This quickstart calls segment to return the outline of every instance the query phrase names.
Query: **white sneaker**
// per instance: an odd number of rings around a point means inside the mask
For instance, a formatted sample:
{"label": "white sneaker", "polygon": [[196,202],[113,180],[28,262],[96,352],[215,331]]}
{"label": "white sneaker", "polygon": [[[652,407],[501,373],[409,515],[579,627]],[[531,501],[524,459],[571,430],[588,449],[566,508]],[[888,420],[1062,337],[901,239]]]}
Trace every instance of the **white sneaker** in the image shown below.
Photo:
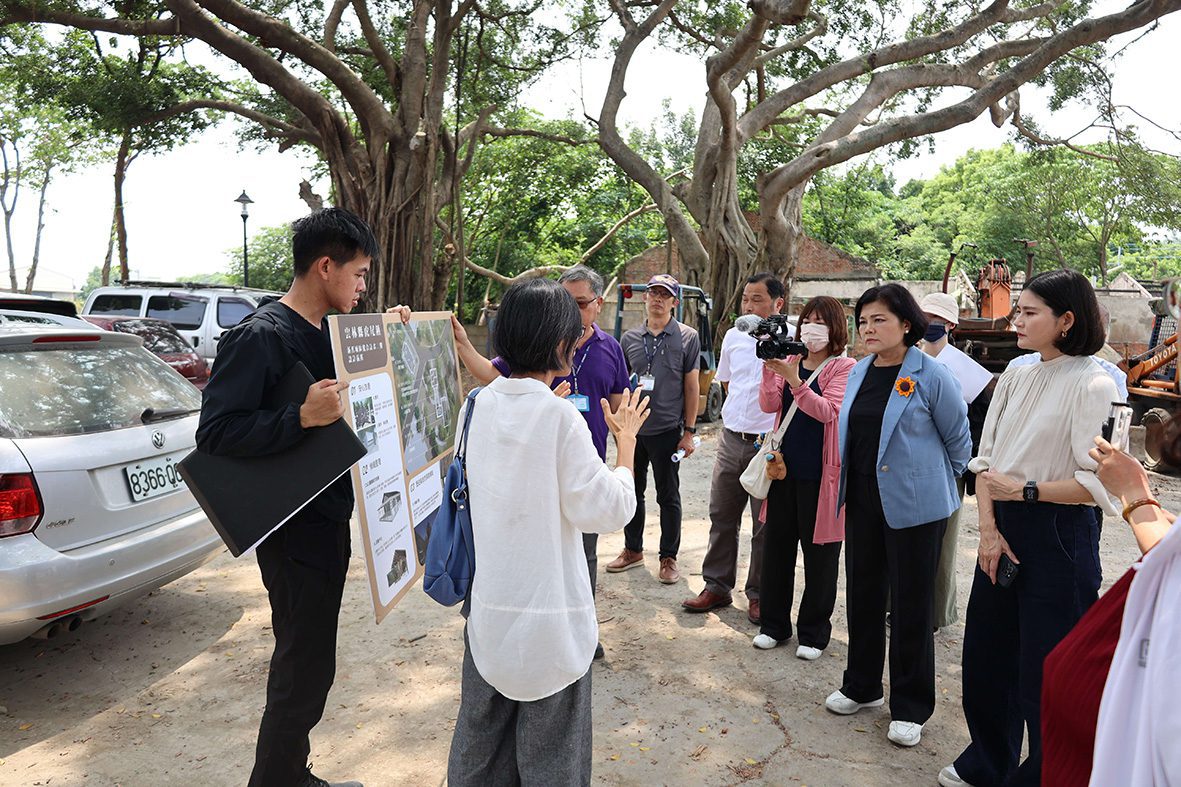
{"label": "white sneaker", "polygon": [[904,721],[891,721],[888,732],[888,739],[899,746],[910,747],[917,745],[921,741],[922,724]]}
{"label": "white sneaker", "polygon": [[954,765],[948,765],[943,768],[938,775],[938,782],[941,787],[972,787],[972,785],[963,780],[958,774]]}
{"label": "white sneaker", "polygon": [[796,655],[797,658],[810,661],[818,659],[822,654],[822,650],[809,646],[801,645],[797,648]]}
{"label": "white sneaker", "polygon": [[826,698],[825,705],[828,710],[839,715],[850,715],[864,708],[875,708],[884,705],[884,697],[872,701],[861,703],[852,700],[845,696],[840,690],[836,690]]}
{"label": "white sneaker", "polygon": [[754,647],[765,650],[774,648],[780,645],[781,641],[761,633],[754,637],[752,643]]}

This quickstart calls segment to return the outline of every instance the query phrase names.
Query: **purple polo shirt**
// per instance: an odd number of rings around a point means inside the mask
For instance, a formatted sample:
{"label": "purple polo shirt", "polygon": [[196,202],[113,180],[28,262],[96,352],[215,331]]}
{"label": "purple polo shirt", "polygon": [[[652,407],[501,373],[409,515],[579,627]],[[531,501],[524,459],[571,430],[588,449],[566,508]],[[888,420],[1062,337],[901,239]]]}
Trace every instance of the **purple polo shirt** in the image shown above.
{"label": "purple polo shirt", "polygon": [[[574,352],[571,375],[553,380],[555,387],[563,381],[571,382],[572,394],[586,395],[589,400],[589,411],[582,413],[586,419],[596,448],[601,458],[605,460],[608,431],[600,400],[614,394],[620,394],[629,389],[629,376],[623,352],[618,342],[600,329],[597,325],[592,325],[593,331],[592,337]],[[498,357],[491,360],[495,368],[504,376],[511,376],[511,368],[502,358]]]}

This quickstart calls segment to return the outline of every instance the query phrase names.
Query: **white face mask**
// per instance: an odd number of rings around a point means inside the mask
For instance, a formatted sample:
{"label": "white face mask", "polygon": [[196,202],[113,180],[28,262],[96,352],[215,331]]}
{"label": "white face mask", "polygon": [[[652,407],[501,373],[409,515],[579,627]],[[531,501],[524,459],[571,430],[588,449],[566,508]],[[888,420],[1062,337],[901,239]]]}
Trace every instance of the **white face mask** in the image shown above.
{"label": "white face mask", "polygon": [[830,343],[829,330],[826,325],[815,323],[806,323],[800,326],[800,339],[808,348],[811,352],[817,352],[824,349]]}

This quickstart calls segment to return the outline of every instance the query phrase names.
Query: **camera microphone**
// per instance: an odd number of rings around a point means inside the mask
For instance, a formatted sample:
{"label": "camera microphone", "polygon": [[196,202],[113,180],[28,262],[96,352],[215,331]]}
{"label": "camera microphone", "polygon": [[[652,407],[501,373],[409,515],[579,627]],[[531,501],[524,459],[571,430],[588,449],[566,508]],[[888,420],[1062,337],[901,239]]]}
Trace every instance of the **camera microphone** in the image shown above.
{"label": "camera microphone", "polygon": [[761,321],[760,317],[756,315],[742,315],[734,322],[734,327],[741,332],[748,334],[752,334],[758,327]]}

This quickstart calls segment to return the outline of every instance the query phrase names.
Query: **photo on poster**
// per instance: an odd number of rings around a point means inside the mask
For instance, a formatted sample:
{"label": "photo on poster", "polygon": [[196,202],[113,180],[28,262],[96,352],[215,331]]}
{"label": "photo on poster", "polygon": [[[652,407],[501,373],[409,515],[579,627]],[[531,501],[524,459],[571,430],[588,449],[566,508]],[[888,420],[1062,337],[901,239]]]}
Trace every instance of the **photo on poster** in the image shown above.
{"label": "photo on poster", "polygon": [[458,362],[449,322],[444,320],[413,321],[408,325],[397,322],[387,322],[388,341],[394,374],[398,387],[398,406],[405,465],[409,475],[414,476],[423,468],[453,448],[457,420],[461,399],[459,387]]}

